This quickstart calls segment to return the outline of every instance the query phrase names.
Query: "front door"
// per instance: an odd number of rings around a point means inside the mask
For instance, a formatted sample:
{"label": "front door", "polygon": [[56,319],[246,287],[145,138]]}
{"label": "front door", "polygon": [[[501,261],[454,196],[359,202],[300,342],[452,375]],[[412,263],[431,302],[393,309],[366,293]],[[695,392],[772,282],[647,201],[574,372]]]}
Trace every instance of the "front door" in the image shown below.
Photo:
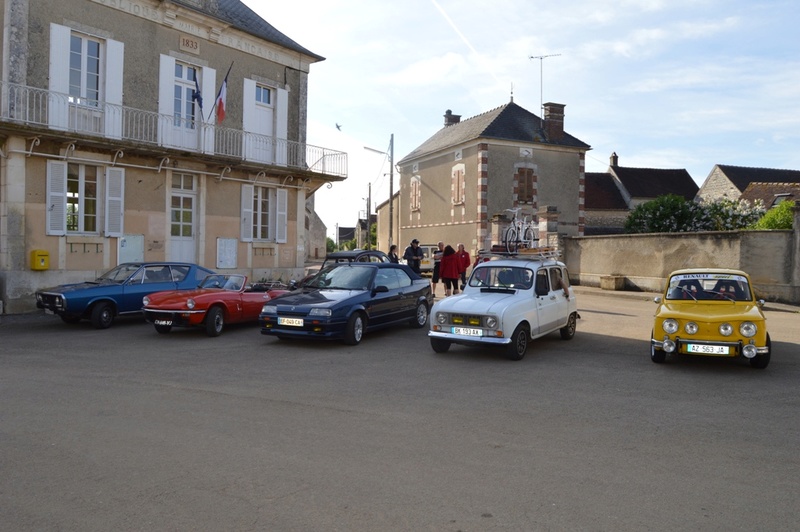
{"label": "front door", "polygon": [[197,196],[195,175],[173,173],[170,203],[170,235],[169,260],[180,262],[196,262],[196,204]]}
{"label": "front door", "polygon": [[173,87],[173,103],[172,144],[177,147],[195,150],[199,148],[199,131],[203,121],[202,113],[199,102],[194,96],[200,80],[196,81],[198,74],[197,68],[175,61],[175,75]]}
{"label": "front door", "polygon": [[270,88],[256,84],[255,89],[255,103],[253,120],[248,122],[252,128],[253,135],[246,135],[246,158],[250,160],[268,164],[274,162],[275,145],[274,128],[274,110],[273,93]]}

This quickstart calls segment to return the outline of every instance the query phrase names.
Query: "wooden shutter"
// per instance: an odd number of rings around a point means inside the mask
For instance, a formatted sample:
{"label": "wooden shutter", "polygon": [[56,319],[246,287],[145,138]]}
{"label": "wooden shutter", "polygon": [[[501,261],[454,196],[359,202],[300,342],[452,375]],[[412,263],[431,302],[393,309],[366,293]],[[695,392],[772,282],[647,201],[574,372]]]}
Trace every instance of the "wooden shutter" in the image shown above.
{"label": "wooden shutter", "polygon": [[287,243],[288,208],[288,191],[285,189],[277,189],[276,200],[276,243]]}
{"label": "wooden shutter", "polygon": [[62,161],[47,161],[47,171],[46,186],[47,190],[46,221],[46,234],[49,235],[61,236],[66,235],[66,202],[67,180],[67,163]]}
{"label": "wooden shutter", "polygon": [[122,138],[122,118],[123,78],[124,44],[120,42],[108,39],[105,43],[106,58],[105,65],[105,102],[113,106],[105,108],[105,136],[117,139]]}
{"label": "wooden shutter", "polygon": [[[174,99],[175,58],[165,55],[161,55],[159,67],[158,113],[170,117],[174,115]],[[168,146],[172,145],[172,121],[159,118],[159,145]]]}
{"label": "wooden shutter", "polygon": [[275,131],[276,145],[275,162],[279,165],[287,165],[288,114],[288,90],[277,88],[276,115],[276,122]]}
{"label": "wooden shutter", "polygon": [[109,168],[106,170],[105,217],[105,236],[112,237],[122,237],[124,224],[124,169],[118,168]]}
{"label": "wooden shutter", "polygon": [[49,88],[50,92],[48,96],[48,123],[51,128],[67,130],[68,126],[68,107],[70,46],[71,28],[51,23],[50,28]]}
{"label": "wooden shutter", "polygon": [[243,184],[241,192],[241,229],[240,233],[242,242],[253,242],[253,231],[252,227],[253,223],[253,207],[254,185]]}

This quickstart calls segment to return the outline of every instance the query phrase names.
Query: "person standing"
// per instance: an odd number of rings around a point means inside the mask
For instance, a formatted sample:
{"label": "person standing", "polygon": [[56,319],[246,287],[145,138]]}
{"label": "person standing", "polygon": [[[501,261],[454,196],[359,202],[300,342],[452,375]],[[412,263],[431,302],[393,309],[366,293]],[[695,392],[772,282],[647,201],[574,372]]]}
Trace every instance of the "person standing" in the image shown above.
{"label": "person standing", "polygon": [[389,260],[392,263],[399,263],[399,258],[397,252],[397,247],[394,243],[390,247],[388,254]]}
{"label": "person standing", "polygon": [[420,274],[421,272],[421,260],[423,256],[423,251],[419,246],[419,242],[416,238],[411,241],[409,246],[405,249],[403,257],[407,264],[415,273]]}
{"label": "person standing", "polygon": [[448,244],[443,251],[440,263],[440,272],[442,281],[445,287],[445,296],[455,295],[459,293],[459,288],[460,262],[455,250]]}
{"label": "person standing", "polygon": [[445,248],[443,242],[439,241],[437,245],[437,249],[433,253],[434,264],[433,268],[432,279],[432,294],[435,298],[436,294],[436,288],[440,278],[440,264],[443,253]]}
{"label": "person standing", "polygon": [[457,256],[459,260],[461,284],[460,288],[463,292],[466,284],[466,272],[471,264],[471,258],[469,254],[465,249],[464,243],[459,243],[457,246],[456,256]]}

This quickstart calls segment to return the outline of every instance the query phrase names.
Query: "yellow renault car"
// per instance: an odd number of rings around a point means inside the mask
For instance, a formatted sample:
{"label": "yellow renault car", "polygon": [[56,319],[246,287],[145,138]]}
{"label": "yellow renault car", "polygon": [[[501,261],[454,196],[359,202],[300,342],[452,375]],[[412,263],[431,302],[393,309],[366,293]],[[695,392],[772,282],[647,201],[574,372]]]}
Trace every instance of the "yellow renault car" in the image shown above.
{"label": "yellow renault car", "polygon": [[766,318],[762,309],[764,301],[755,299],[749,276],[740,270],[695,268],[674,271],[670,275],[663,296],[654,298],[658,306],[651,338],[651,358],[653,362],[664,363],[667,354],[679,354],[724,357],[745,357],[752,367],[763,369],[769,364],[771,353],[771,342],[766,326]]}

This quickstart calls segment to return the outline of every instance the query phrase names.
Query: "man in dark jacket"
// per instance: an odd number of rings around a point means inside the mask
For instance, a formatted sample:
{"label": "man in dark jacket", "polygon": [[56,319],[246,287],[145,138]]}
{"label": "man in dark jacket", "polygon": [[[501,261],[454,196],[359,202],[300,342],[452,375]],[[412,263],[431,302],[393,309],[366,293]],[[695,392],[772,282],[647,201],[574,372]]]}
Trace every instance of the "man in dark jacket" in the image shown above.
{"label": "man in dark jacket", "polygon": [[421,260],[423,257],[423,251],[419,246],[419,242],[417,239],[413,239],[410,244],[405,250],[403,257],[406,261],[407,265],[415,272],[419,275],[421,272]]}

